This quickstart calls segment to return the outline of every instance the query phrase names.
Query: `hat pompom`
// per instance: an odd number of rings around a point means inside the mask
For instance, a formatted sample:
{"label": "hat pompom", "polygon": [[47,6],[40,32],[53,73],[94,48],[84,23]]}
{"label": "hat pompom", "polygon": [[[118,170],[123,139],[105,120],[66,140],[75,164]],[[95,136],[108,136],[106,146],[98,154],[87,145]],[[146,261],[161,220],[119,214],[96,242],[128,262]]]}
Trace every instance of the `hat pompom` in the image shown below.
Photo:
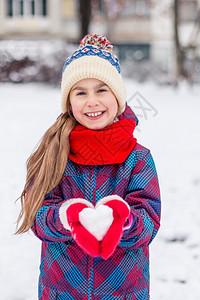
{"label": "hat pompom", "polygon": [[88,45],[93,45],[99,48],[99,49],[106,50],[112,53],[113,46],[112,45],[107,38],[103,35],[91,34],[87,34],[80,42],[80,48],[82,48]]}

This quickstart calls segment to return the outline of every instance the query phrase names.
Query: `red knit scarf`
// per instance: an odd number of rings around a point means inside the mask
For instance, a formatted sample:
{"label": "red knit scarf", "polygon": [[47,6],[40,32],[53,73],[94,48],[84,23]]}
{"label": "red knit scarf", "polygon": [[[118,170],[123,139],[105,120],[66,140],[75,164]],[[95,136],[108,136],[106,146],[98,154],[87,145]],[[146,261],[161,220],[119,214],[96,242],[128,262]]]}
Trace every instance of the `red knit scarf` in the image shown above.
{"label": "red knit scarf", "polygon": [[114,123],[111,125],[106,127],[101,130],[92,130],[80,125],[75,126],[75,127],[70,134],[70,150],[69,159],[76,163],[86,165],[100,165],[121,163],[124,162],[134,147],[137,141],[133,134],[136,124],[135,120],[129,119],[124,119]]}

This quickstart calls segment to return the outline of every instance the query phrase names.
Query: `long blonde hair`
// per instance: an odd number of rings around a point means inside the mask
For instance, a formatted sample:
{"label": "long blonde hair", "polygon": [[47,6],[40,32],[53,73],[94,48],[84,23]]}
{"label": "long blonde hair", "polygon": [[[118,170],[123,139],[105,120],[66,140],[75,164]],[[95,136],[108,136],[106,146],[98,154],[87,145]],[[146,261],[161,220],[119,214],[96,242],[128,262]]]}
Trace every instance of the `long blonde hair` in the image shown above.
{"label": "long blonde hair", "polygon": [[70,148],[69,141],[69,135],[71,131],[76,125],[76,121],[71,114],[68,107],[68,111],[60,116],[57,120],[47,131],[44,135],[38,149],[31,155],[27,161],[27,175],[24,189],[20,197],[21,201],[21,211],[17,221],[18,227],[20,221],[23,220],[21,225],[16,232],[17,234],[26,232],[30,229],[43,202],[46,194],[52,190],[60,181],[62,177],[66,164]]}

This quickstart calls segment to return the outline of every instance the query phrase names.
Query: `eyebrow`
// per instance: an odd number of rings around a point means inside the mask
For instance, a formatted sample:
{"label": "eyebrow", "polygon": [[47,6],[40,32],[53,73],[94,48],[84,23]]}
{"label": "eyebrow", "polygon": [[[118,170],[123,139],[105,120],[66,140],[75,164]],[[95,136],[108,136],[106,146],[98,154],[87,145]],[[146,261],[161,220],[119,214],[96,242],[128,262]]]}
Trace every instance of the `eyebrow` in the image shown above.
{"label": "eyebrow", "polygon": [[[76,87],[72,89],[72,91],[79,90],[84,90],[88,89],[81,86],[76,86]],[[107,84],[103,83],[101,83],[99,84],[93,88],[98,89],[104,86],[108,87],[107,86]]]}

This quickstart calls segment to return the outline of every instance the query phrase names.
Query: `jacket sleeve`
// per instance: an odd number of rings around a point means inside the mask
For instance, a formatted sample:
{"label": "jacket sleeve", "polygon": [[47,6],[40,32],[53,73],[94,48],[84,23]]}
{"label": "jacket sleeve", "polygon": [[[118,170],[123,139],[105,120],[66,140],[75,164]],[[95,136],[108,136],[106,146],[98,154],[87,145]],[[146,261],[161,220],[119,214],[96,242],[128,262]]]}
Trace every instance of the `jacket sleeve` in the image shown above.
{"label": "jacket sleeve", "polygon": [[160,192],[156,169],[153,159],[149,150],[145,149],[146,150],[139,150],[137,153],[137,162],[133,170],[130,182],[128,188],[125,200],[127,201],[131,209],[131,213],[133,217],[133,222],[131,226],[128,230],[125,230],[122,238],[120,242],[119,246],[126,249],[135,249],[143,246],[147,246],[152,241],[156,234],[160,226],[160,215],[161,207],[160,196]]}
{"label": "jacket sleeve", "polygon": [[52,191],[47,194],[45,198],[42,206],[39,210],[36,216],[34,223],[31,228],[35,235],[41,240],[45,242],[64,242],[68,241],[72,239],[71,232],[64,227],[60,219],[59,212],[61,205],[67,200],[63,200],[61,191],[59,185],[52,190]]}

